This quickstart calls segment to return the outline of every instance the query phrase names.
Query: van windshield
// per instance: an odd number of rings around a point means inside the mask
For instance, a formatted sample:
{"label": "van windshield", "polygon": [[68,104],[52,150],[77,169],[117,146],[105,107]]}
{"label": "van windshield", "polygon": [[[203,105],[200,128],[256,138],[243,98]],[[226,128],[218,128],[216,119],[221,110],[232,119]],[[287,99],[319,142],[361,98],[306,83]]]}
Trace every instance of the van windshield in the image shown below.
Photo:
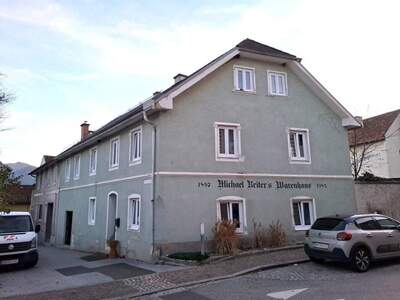
{"label": "van windshield", "polygon": [[21,216],[0,216],[0,234],[8,233],[12,233],[23,232],[33,231],[33,227],[30,216],[28,215],[25,215]]}

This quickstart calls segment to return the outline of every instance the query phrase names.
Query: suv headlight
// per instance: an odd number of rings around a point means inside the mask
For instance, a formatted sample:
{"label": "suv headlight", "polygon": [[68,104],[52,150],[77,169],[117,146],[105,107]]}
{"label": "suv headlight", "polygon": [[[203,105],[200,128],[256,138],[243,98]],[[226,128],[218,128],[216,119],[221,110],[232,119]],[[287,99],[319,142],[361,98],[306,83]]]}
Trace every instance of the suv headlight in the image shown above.
{"label": "suv headlight", "polygon": [[38,238],[34,237],[31,242],[31,248],[37,248],[37,239]]}

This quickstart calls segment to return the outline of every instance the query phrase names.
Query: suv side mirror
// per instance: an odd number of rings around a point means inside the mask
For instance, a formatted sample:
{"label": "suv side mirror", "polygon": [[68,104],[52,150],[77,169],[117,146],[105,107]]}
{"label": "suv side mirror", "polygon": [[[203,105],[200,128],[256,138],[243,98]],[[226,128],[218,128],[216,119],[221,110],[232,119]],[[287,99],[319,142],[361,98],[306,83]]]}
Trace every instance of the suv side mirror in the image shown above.
{"label": "suv side mirror", "polygon": [[40,232],[40,226],[38,223],[35,227],[35,232],[38,233]]}

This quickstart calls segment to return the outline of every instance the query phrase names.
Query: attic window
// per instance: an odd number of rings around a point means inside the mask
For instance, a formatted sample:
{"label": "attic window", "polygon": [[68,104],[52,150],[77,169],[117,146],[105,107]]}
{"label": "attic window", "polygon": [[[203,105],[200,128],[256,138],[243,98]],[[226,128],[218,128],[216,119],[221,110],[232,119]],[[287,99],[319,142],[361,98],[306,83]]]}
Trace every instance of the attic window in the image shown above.
{"label": "attic window", "polygon": [[255,70],[254,68],[238,66],[234,66],[234,90],[238,91],[251,92],[255,92]]}
{"label": "attic window", "polygon": [[271,71],[267,71],[268,85],[268,93],[269,95],[278,96],[287,96],[287,77],[286,73],[282,72]]}

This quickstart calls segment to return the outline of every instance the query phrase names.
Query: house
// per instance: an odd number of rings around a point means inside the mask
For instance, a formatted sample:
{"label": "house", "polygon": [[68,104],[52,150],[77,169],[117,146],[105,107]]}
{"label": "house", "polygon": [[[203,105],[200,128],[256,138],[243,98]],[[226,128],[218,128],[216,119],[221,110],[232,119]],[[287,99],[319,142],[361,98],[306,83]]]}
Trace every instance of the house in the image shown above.
{"label": "house", "polygon": [[[291,241],[301,240],[317,216],[355,211],[354,192],[348,152],[347,129],[360,126],[356,119],[302,66],[300,58],[252,40],[247,39],[188,76],[178,73],[173,85],[91,133],[86,122],[80,126],[82,140],[32,172],[40,180],[58,168],[58,198],[55,234],[55,245],[90,251],[107,251],[107,240],[118,239],[121,255],[149,261],[156,256],[173,252],[199,249],[200,228],[204,228],[207,239],[212,241],[214,224],[219,220],[237,221],[237,232],[243,240],[253,238],[253,220],[267,225],[278,220],[282,223]],[[39,188],[34,193],[35,203],[49,203],[44,194]]]}
{"label": "house", "polygon": [[349,130],[348,134],[350,149],[350,154],[352,161],[353,167],[358,168],[358,175],[362,175],[365,171],[371,173],[378,177],[389,178],[400,178],[400,109],[363,120],[363,127]]}
{"label": "house", "polygon": [[11,211],[29,211],[31,204],[31,196],[34,189],[35,182],[35,178],[28,174],[37,167],[35,167],[25,163],[19,162],[14,163],[10,163],[6,164],[12,171],[13,177],[19,179],[19,185],[13,185],[9,187],[9,193],[10,197],[7,201],[8,206]]}

